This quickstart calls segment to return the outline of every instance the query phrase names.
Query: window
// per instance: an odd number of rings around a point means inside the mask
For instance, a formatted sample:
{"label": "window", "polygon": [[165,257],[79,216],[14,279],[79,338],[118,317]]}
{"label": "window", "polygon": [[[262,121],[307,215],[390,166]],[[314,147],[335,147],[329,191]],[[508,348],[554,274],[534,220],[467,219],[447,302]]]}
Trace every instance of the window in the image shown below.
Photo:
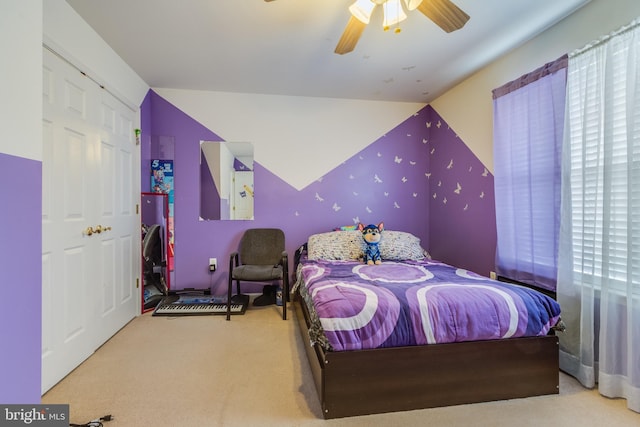
{"label": "window", "polygon": [[496,271],[498,275],[554,291],[556,282],[558,237],[560,220],[561,151],[564,120],[567,56],[565,56],[494,91],[494,171],[497,236]]}
{"label": "window", "polygon": [[628,26],[571,54],[568,65],[566,122],[563,149],[561,219],[558,264],[557,297],[562,309],[562,317],[566,324],[566,332],[560,335],[560,369],[575,376],[585,387],[594,387],[597,382],[599,393],[609,397],[625,397],[630,409],[640,412],[640,281],[640,19]]}
{"label": "window", "polygon": [[570,228],[573,256],[573,269],[576,283],[588,283],[599,289],[603,281],[625,293],[629,281],[635,293],[640,293],[640,103],[640,89],[631,83],[637,79],[634,69],[640,50],[637,45],[626,40],[631,34],[623,35],[610,41],[608,48],[600,46],[572,60],[567,90],[568,133],[566,142],[569,185],[567,189],[570,195]]}

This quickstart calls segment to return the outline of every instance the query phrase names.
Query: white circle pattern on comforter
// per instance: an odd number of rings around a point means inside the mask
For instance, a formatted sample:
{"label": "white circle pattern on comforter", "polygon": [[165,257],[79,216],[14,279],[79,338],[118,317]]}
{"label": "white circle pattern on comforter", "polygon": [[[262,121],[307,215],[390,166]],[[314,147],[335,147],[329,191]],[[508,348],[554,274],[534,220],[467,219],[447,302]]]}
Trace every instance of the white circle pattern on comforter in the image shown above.
{"label": "white circle pattern on comforter", "polygon": [[447,268],[435,262],[398,263],[386,261],[379,265],[371,265],[348,263],[337,265],[324,264],[309,268],[305,275],[306,288],[313,297],[313,303],[326,337],[336,351],[449,342],[505,338],[546,333],[552,318],[546,313],[533,313],[536,299],[541,299],[543,295],[532,298],[531,291],[521,287],[512,288],[463,269]]}

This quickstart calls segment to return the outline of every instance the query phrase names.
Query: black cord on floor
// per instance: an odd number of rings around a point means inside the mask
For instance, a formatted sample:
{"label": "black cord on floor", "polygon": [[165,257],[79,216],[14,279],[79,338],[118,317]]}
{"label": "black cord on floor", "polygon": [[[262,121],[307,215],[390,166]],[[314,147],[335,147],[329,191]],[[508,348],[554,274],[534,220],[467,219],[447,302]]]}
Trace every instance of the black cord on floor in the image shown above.
{"label": "black cord on floor", "polygon": [[75,424],[71,423],[69,427],[103,427],[103,421],[105,422],[110,421],[113,419],[112,415],[106,415],[98,419],[95,419],[83,424]]}

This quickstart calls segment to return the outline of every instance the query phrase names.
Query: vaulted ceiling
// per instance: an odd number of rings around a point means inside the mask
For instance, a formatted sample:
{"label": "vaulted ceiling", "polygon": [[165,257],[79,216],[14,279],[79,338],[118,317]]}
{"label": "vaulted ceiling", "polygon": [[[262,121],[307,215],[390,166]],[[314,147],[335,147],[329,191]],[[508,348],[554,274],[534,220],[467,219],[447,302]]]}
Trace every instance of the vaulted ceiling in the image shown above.
{"label": "vaulted ceiling", "polygon": [[586,4],[590,0],[452,0],[471,17],[462,29],[447,34],[417,10],[407,11],[408,18],[399,25],[401,32],[383,31],[381,7],[376,8],[354,51],[341,56],[333,52],[351,15],[348,8],[354,0],[189,0],[174,1],[139,0],[66,0],[79,14],[151,87],[280,95],[399,101],[427,103],[500,56],[530,39]]}

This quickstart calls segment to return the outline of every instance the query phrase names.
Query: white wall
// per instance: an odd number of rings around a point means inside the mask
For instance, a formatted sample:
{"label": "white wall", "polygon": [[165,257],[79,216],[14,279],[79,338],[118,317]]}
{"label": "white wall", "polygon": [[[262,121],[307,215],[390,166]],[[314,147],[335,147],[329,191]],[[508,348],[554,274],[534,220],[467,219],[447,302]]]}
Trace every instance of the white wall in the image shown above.
{"label": "white wall", "polygon": [[514,51],[489,65],[431,103],[434,108],[457,133],[489,170],[493,172],[493,131],[492,90],[565,54],[582,47],[588,43],[627,24],[640,15],[640,0],[592,0],[589,4],[556,25]]}
{"label": "white wall", "polygon": [[0,141],[0,152],[35,160],[42,160],[42,42],[46,42],[83,65],[88,72],[103,82],[113,82],[117,86],[107,87],[135,108],[139,106],[149,87],[77,14],[64,0],[25,1],[21,0],[1,0],[0,5],[0,27],[3,35],[0,39],[0,55],[3,59],[0,69],[0,127],[2,134]]}
{"label": "white wall", "polygon": [[64,0],[42,0],[44,16],[42,33],[37,33],[38,38],[63,54],[65,58],[81,66],[81,69],[106,86],[108,90],[114,93],[131,107],[137,109],[148,91],[149,87],[113,50]]}
{"label": "white wall", "polygon": [[1,0],[0,5],[0,27],[2,34],[0,38],[0,57],[2,61],[0,68],[0,128],[2,132],[0,139],[0,152],[34,160],[42,160],[42,63],[41,38],[42,4],[37,1],[11,0]]}
{"label": "white wall", "polygon": [[154,88],[158,94],[226,141],[250,142],[254,144],[254,160],[298,190],[307,186],[382,136],[425,106],[425,104],[321,98],[215,92]]}

